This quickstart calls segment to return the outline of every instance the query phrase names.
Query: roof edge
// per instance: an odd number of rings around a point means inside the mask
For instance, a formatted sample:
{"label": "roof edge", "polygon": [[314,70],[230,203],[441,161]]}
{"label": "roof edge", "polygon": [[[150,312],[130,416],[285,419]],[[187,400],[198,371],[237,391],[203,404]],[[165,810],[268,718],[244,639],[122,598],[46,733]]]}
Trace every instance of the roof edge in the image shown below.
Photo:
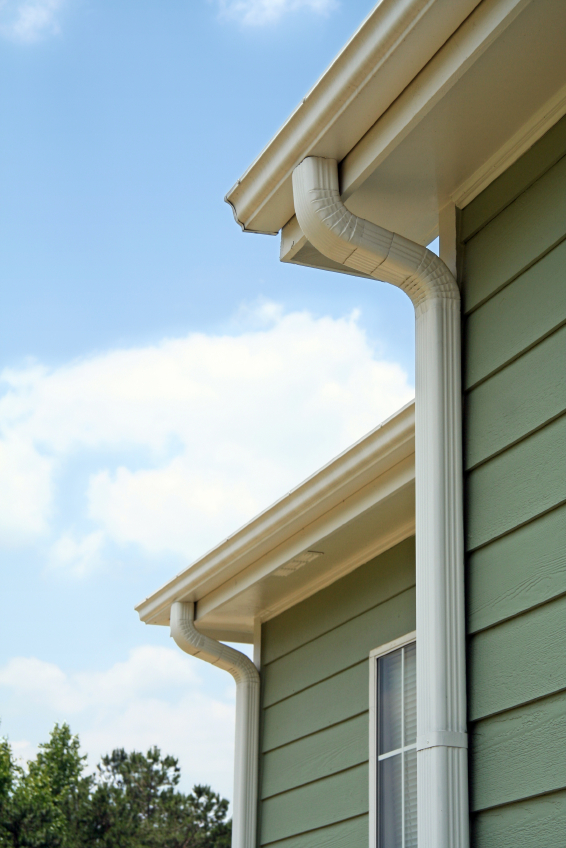
{"label": "roof edge", "polygon": [[413,400],[325,466],[187,568],[135,607],[143,623],[151,623],[176,600],[185,599],[196,601],[237,574],[309,523],[315,521],[339,505],[354,492],[366,485],[368,481],[389,471],[399,463],[399,449],[414,440],[415,406]]}
{"label": "roof edge", "polygon": [[[275,226],[267,230],[253,224],[257,216],[290,177],[294,168],[309,154],[330,156],[340,161],[368,130],[478,4],[479,0],[405,0],[381,0],[368,16],[269,143],[225,196],[225,200],[232,208],[235,220],[244,231],[274,234],[293,216],[291,208]],[[338,133],[344,141],[344,149],[324,150],[324,140],[334,125],[378,74],[382,80],[381,110],[375,115],[364,109],[347,118],[350,130]],[[391,60],[395,65],[396,73],[379,73]],[[404,71],[403,75],[398,72],[401,66]]]}

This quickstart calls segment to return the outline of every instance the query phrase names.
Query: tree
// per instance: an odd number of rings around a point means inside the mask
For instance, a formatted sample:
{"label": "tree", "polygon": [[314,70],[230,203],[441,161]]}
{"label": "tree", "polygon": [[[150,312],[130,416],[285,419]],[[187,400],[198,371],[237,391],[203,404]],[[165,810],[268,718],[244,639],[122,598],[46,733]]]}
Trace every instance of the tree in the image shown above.
{"label": "tree", "polygon": [[196,785],[188,795],[179,791],[180,769],[177,760],[154,747],[145,754],[117,749],[102,758],[94,775],[85,775],[86,757],[81,754],[78,736],[73,736],[68,725],[56,724],[47,743],[40,745],[39,755],[23,769],[15,762],[8,741],[0,739],[0,847],[5,848],[158,848],[230,848],[231,822],[227,820],[228,801],[206,786]]}
{"label": "tree", "polygon": [[133,845],[148,848],[229,848],[231,827],[226,820],[228,802],[206,786],[195,786],[192,793],[186,795],[176,790],[180,777],[179,761],[170,756],[162,756],[159,748],[153,747],[145,755],[139,752],[126,753],[124,749],[117,749],[103,758],[98,768],[97,785],[92,797],[91,839],[102,848]]}
{"label": "tree", "polygon": [[15,764],[11,755],[9,787],[5,798],[1,825],[3,844],[15,848],[81,848],[81,817],[84,805],[88,798],[92,779],[82,776],[86,758],[80,755],[80,744],[77,736],[72,736],[69,726],[56,724],[47,743],[41,744],[36,760],[29,762],[27,772]]}

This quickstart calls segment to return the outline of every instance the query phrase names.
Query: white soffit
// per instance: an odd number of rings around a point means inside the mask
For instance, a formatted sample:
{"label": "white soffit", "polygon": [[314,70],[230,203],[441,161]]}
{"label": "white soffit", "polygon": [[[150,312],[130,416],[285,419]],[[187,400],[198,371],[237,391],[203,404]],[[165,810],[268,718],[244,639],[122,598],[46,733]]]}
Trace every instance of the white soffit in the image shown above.
{"label": "white soffit", "polygon": [[[291,186],[291,169],[308,154],[335,158],[340,162],[341,192],[350,211],[425,245],[437,234],[439,211],[451,201],[462,208],[529,147],[566,112],[566,2],[562,0],[483,0],[478,4],[453,0],[440,28],[433,31],[427,24],[440,5],[392,1],[380,3],[302,104],[227,197],[247,229],[272,233],[283,227],[281,259],[331,269],[296,232]],[[376,22],[387,6],[390,16],[394,8],[405,13],[406,36],[391,44],[386,60],[365,50],[369,41],[383,35]],[[362,84],[355,75],[357,50],[358,65],[364,57],[377,63],[372,76],[366,66],[366,81]],[[347,89],[348,73],[352,80],[347,110],[338,94],[332,101],[331,94]],[[406,50],[418,32],[419,51],[409,59]],[[324,120],[313,106],[326,94]],[[423,62],[425,43],[436,47]],[[294,141],[293,154],[284,159],[282,150],[290,150],[291,137]],[[348,50],[351,54],[349,63],[343,60]],[[401,86],[393,98],[394,85]]]}
{"label": "white soffit", "polygon": [[566,2],[562,0],[483,0],[476,10],[341,163],[341,189],[349,210],[421,243],[428,243],[437,233],[439,212],[450,201],[462,208],[529,147],[566,112]]}
{"label": "white soffit", "polygon": [[278,132],[227,195],[226,200],[233,207],[235,219],[246,231],[276,234],[294,214],[291,176],[294,168],[309,154],[342,160],[346,155],[396,99],[478,4],[481,0],[381,0]]}
{"label": "white soffit", "polygon": [[136,607],[142,621],[149,624],[168,625],[170,607],[174,600],[197,602],[198,629],[214,638],[230,641],[253,641],[254,621],[269,619],[414,533],[414,402],[405,407],[287,495],[185,570]]}

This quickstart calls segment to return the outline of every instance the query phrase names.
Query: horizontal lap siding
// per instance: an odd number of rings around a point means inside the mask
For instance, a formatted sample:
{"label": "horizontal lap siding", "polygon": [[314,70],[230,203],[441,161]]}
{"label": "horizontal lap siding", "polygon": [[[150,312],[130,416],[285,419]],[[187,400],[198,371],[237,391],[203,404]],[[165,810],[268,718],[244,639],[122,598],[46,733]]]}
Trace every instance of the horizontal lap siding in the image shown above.
{"label": "horizontal lap siding", "polygon": [[565,118],[462,212],[463,260],[465,430],[468,665],[472,831],[473,848],[551,847],[566,844],[566,597],[566,122]]}
{"label": "horizontal lap siding", "polygon": [[368,651],[415,629],[415,594],[414,539],[407,540],[262,626],[262,714],[260,792],[260,843],[290,848],[311,848],[341,846],[366,848],[368,840],[369,670]]}
{"label": "horizontal lap siding", "polygon": [[475,818],[473,832],[473,844],[480,846],[491,845],[503,848],[558,848],[564,844],[564,835],[566,831],[566,790],[540,796],[478,813]]}

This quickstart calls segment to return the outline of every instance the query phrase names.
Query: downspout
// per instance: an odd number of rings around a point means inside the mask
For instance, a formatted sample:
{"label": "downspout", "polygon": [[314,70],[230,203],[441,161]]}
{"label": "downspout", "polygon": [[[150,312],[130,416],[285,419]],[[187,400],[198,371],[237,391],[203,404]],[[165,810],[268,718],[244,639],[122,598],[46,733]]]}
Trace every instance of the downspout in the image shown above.
{"label": "downspout", "polygon": [[255,848],[256,837],[258,762],[259,712],[260,677],[257,668],[245,654],[198,632],[194,624],[194,603],[177,601],[171,605],[170,626],[171,636],[183,651],[229,672],[236,681],[236,715],[234,769],[234,787],[232,833],[232,848]]}
{"label": "downspout", "polygon": [[401,288],[414,303],[416,323],[416,594],[417,648],[417,780],[419,848],[467,848],[469,841],[465,654],[460,354],[460,297],[456,281],[444,263],[428,249],[350,213],[340,199],[337,164],[335,160],[309,156],[293,172],[293,188],[296,217],[305,236],[317,250],[334,261]]}

